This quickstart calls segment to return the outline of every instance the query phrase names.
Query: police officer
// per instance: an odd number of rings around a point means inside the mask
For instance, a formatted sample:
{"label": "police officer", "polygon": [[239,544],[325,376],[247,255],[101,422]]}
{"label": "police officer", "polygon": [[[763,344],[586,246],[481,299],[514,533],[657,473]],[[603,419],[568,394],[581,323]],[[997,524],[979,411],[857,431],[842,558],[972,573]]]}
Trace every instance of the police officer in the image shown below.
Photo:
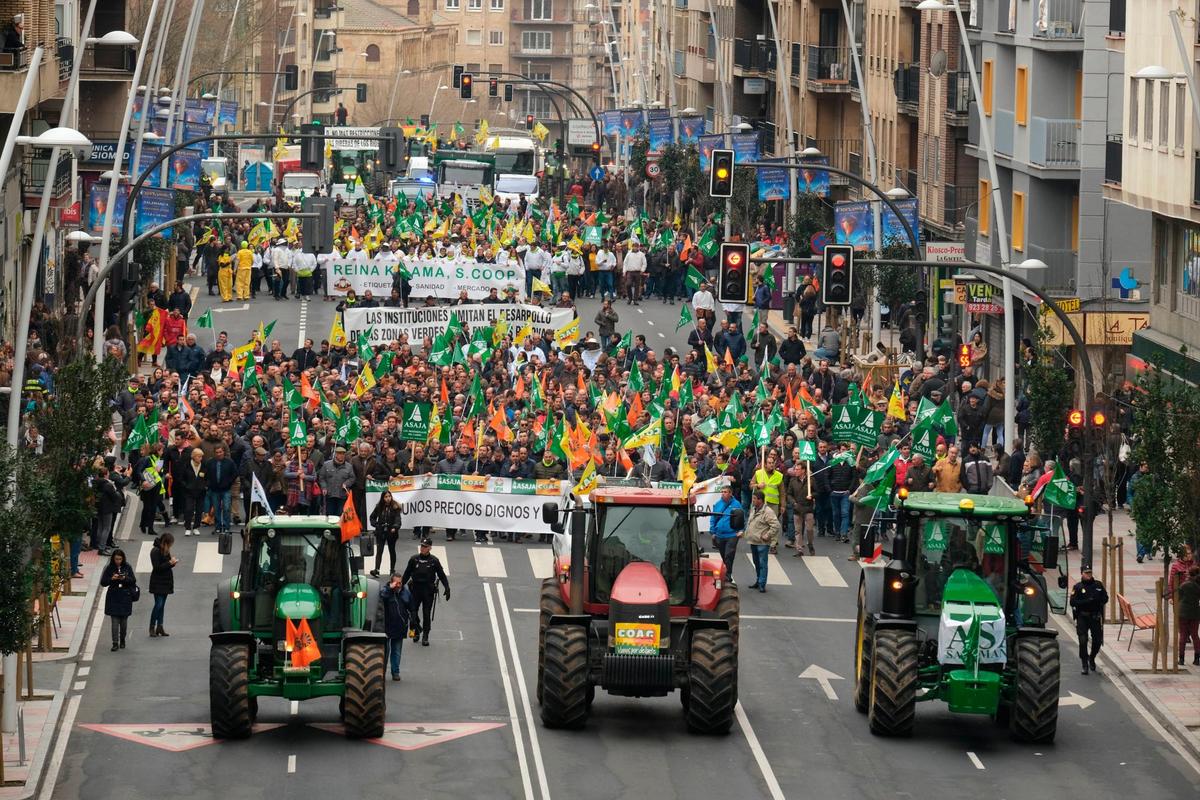
{"label": "police officer", "polygon": [[[1082,569],[1081,580],[1073,586],[1070,597],[1070,605],[1074,612],[1083,675],[1098,671],[1095,659],[1103,644],[1103,610],[1109,598],[1105,588],[1100,581],[1095,580],[1090,564]],[[1092,642],[1089,652],[1089,634]]]}
{"label": "police officer", "polygon": [[419,553],[411,557],[403,573],[401,584],[410,585],[414,604],[420,608],[422,618],[418,624],[414,619],[414,629],[420,637],[422,646],[429,646],[429,633],[431,626],[431,614],[436,596],[437,583],[439,579],[444,588],[444,597],[447,602],[450,598],[450,589],[447,576],[438,558],[431,554],[432,540],[427,537],[420,541]]}

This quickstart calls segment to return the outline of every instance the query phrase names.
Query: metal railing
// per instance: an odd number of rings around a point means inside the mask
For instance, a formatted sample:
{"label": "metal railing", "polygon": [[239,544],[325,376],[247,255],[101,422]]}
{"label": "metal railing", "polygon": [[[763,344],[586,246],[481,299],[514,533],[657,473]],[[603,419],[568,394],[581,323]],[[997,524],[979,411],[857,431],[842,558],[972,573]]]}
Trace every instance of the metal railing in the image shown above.
{"label": "metal railing", "polygon": [[1030,163],[1047,167],[1079,167],[1079,157],[1080,121],[1073,119],[1048,119],[1036,116],[1031,118],[1030,135]]}
{"label": "metal railing", "polygon": [[798,77],[801,73],[801,67],[803,56],[803,48],[801,43],[792,43],[790,55],[790,75]]}
{"label": "metal railing", "polygon": [[858,86],[853,68],[850,47],[807,45],[807,81],[829,84],[844,84],[848,86]]}
{"label": "metal railing", "polygon": [[1074,291],[1077,281],[1077,273],[1076,269],[1077,255],[1074,251],[1068,248],[1044,248],[1030,243],[1027,247],[1029,257],[1043,261],[1048,268],[1041,271],[1042,277],[1042,288],[1046,290],[1059,290]]}
{"label": "metal railing", "polygon": [[1033,37],[1044,39],[1083,39],[1082,19],[1084,0],[1038,0],[1038,9],[1044,8],[1042,15],[1034,21]]}
{"label": "metal railing", "polygon": [[1200,205],[1200,151],[1194,154],[1193,196],[1192,201],[1193,205]]}
{"label": "metal railing", "polygon": [[[43,191],[47,172],[48,172],[50,151],[42,149],[28,149],[24,162],[24,194],[39,194]],[[66,193],[70,189],[71,169],[71,154],[62,152],[59,159],[52,192],[55,197]]]}
{"label": "metal railing", "polygon": [[546,48],[534,47],[527,47],[519,40],[515,40],[510,45],[510,55],[515,56],[548,57],[569,57],[573,55],[572,49],[556,40],[552,41],[551,46]]}
{"label": "metal railing", "polygon": [[92,46],[85,49],[81,56],[81,73],[110,72],[132,72],[135,65],[136,53],[133,48],[121,46]]}
{"label": "metal railing", "polygon": [[896,170],[897,180],[901,183],[901,187],[907,190],[912,197],[917,197],[919,185],[917,170]]}
{"label": "metal railing", "polygon": [[994,132],[994,145],[995,151],[1009,156],[1013,155],[1014,149],[1015,121],[1015,112],[1007,109],[995,109],[994,114],[995,125]]}
{"label": "metal railing", "polygon": [[1123,153],[1123,134],[1111,134],[1106,138],[1105,149],[1105,166],[1104,179],[1106,183],[1120,185],[1122,181]]}
{"label": "metal railing", "polygon": [[919,100],[919,93],[921,72],[919,64],[906,64],[899,67],[893,75],[895,92],[899,103],[917,104]]}
{"label": "metal railing", "polygon": [[946,109],[948,113],[963,115],[969,114],[972,95],[972,91],[969,72],[961,71],[947,73],[947,88]]}
{"label": "metal railing", "polygon": [[970,212],[976,209],[978,198],[978,186],[960,186],[947,184],[943,188],[943,223],[948,226],[957,226],[965,223]]}
{"label": "metal railing", "polygon": [[734,65],[746,70],[765,72],[774,71],[776,64],[776,52],[773,43],[751,39],[734,39]]}

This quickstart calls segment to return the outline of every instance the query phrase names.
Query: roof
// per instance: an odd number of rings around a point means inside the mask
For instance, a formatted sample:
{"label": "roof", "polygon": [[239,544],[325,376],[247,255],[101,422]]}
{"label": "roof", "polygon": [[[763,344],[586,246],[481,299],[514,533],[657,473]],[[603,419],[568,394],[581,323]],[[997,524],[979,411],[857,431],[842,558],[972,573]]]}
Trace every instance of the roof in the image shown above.
{"label": "roof", "polygon": [[415,27],[418,23],[411,18],[400,13],[396,9],[372,0],[344,0],[341,4],[343,8],[342,27],[349,29],[391,29]]}
{"label": "roof", "polygon": [[636,487],[606,486],[595,489],[591,494],[591,502],[618,505],[667,506],[683,505],[692,499],[685,500],[679,489],[660,489]]}
{"label": "roof", "polygon": [[252,528],[273,528],[286,530],[297,529],[324,528],[340,528],[340,517],[332,515],[277,515],[273,520],[270,516],[260,515],[249,521]]}
{"label": "roof", "polygon": [[[1030,517],[1030,509],[1019,499],[1011,497],[957,493],[929,492],[911,492],[901,507],[909,513],[922,512],[948,516],[964,516],[968,514],[973,517],[994,518],[1015,516]],[[968,511],[962,507],[964,501],[974,506]]]}

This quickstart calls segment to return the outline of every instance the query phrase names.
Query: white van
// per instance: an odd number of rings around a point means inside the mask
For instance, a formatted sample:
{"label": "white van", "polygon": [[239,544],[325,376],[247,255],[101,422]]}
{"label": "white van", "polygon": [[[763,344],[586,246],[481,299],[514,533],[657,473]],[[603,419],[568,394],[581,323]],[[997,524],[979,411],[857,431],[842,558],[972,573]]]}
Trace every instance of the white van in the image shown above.
{"label": "white van", "polygon": [[412,156],[409,161],[406,177],[413,180],[420,180],[424,179],[432,181],[434,177],[433,169],[427,156]]}

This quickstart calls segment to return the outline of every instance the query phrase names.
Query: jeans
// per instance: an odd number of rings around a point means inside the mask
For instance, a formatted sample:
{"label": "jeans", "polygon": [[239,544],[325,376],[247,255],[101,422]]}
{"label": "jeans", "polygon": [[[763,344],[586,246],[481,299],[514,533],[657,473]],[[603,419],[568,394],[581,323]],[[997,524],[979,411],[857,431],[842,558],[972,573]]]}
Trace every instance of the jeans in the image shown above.
{"label": "jeans", "polygon": [[167,594],[153,594],[154,604],[150,615],[149,624],[152,627],[162,627],[164,620],[165,605],[167,600]]}
{"label": "jeans", "polygon": [[985,447],[992,444],[992,436],[994,432],[997,446],[1003,448],[1004,444],[1004,428],[1002,423],[997,424],[985,423],[982,435],[982,443]]}
{"label": "jeans", "polygon": [[782,526],[782,531],[785,539],[789,544],[795,541],[796,535],[796,531],[794,525],[794,516],[790,508],[781,515]]}
{"label": "jeans", "polygon": [[525,296],[528,300],[532,298],[532,283],[535,277],[540,281],[541,279],[541,275],[540,270],[535,271],[535,270],[526,269],[525,286]]}
{"label": "jeans", "polygon": [[344,508],[346,500],[345,496],[337,498],[325,495],[325,514],[327,515],[340,517]]}
{"label": "jeans", "polygon": [[832,535],[833,527],[832,506],[830,502],[830,495],[826,494],[818,494],[814,496],[814,515],[819,535],[823,537],[828,535]]}
{"label": "jeans", "polygon": [[128,616],[111,616],[111,628],[112,642],[115,647],[126,640]]}
{"label": "jeans", "polygon": [[83,545],[82,538],[82,534],[77,538],[70,540],[69,545],[71,575],[78,574],[80,569],[80,565],[79,560]]}
{"label": "jeans", "polygon": [[595,274],[598,276],[598,290],[602,297],[606,294],[611,297],[614,296],[613,275],[612,271],[599,271]]}
{"label": "jeans", "polygon": [[402,649],[404,642],[404,636],[401,637],[388,639],[388,648],[391,674],[394,676],[399,675],[400,664]]}
{"label": "jeans", "polygon": [[230,530],[231,500],[230,491],[210,491],[206,494],[206,504],[214,508],[214,531],[223,531]]}
{"label": "jeans", "polygon": [[832,513],[833,527],[836,534],[843,538],[848,536],[851,517],[851,505],[849,493],[832,492],[830,496],[830,502],[832,506]]}
{"label": "jeans", "polygon": [[726,568],[726,579],[733,582],[733,576],[732,572],[734,564],[739,539],[735,536],[727,538],[714,538],[715,544],[721,556]]}
{"label": "jeans", "polygon": [[97,515],[91,541],[91,546],[95,549],[99,550],[108,547],[111,541],[112,530],[114,524],[115,514],[109,513],[101,513]]}
{"label": "jeans", "polygon": [[766,544],[751,544],[751,553],[756,572],[756,585],[760,587],[765,587],[767,583],[768,569],[768,559],[770,546]]}

